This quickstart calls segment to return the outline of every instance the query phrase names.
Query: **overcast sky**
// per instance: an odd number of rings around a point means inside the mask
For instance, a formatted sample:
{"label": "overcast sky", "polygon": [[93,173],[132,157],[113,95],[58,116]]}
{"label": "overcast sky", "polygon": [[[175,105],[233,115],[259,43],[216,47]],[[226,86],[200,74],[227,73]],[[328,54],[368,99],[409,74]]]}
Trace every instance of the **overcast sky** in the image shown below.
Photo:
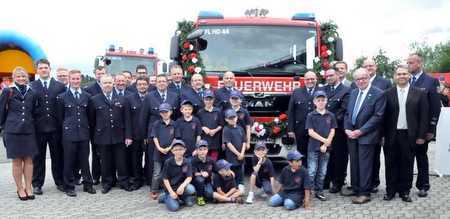
{"label": "overcast sky", "polygon": [[153,47],[162,59],[168,61],[170,41],[177,27],[177,21],[188,20],[195,20],[200,10],[220,11],[225,16],[243,16],[244,10],[257,7],[268,9],[270,17],[285,17],[290,18],[293,14],[303,12],[314,12],[317,20],[322,22],[333,20],[339,27],[338,31],[344,43],[344,59],[352,66],[355,60],[362,55],[372,57],[381,47],[391,59],[405,59],[409,52],[408,47],[411,42],[427,40],[429,45],[450,40],[450,0],[367,0],[363,1],[345,0],[274,0],[246,0],[242,1],[220,0],[185,1],[178,0],[152,1],[130,0],[126,1],[108,0],[89,1],[85,0],[71,1],[39,0],[10,0],[2,2],[0,17],[0,29],[15,30],[29,36],[40,45],[51,62],[53,70],[60,66],[72,69],[81,69],[83,73],[92,73],[95,56],[102,54],[109,44],[134,49]]}

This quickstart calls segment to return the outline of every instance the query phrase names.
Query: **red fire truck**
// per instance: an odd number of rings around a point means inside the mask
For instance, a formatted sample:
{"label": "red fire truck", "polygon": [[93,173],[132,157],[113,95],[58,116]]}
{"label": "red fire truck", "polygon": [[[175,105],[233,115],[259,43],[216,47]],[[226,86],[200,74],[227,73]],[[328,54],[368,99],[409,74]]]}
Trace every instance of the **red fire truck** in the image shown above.
{"label": "red fire truck", "polygon": [[[150,47],[147,52],[143,49],[140,49],[140,51],[130,50],[124,50],[123,47],[118,47],[117,51],[115,45],[110,45],[106,51],[104,55],[100,55],[96,57],[94,67],[101,65],[106,66],[108,73],[117,73],[126,70],[131,71],[133,74],[137,65],[144,64],[147,68],[148,75],[158,75],[158,65],[160,61],[158,57],[154,52],[154,48]],[[163,63],[162,71],[166,72],[167,67],[165,63]]]}
{"label": "red fire truck", "polygon": [[[315,62],[320,53],[321,41],[321,29],[313,13],[301,13],[295,14],[290,18],[273,18],[266,16],[268,10],[260,9],[258,15],[258,10],[247,11],[245,17],[233,18],[224,17],[220,12],[201,11],[195,24],[195,30],[187,37],[203,43],[200,53],[205,69],[206,83],[211,85],[215,90],[223,86],[221,81],[223,73],[228,70],[233,71],[236,76],[236,87],[244,93],[248,110],[253,120],[261,125],[259,129],[274,122],[283,123],[282,118],[287,111],[291,92],[296,88],[304,85],[303,76],[307,69],[312,69]],[[294,140],[287,137],[286,130],[280,130],[281,135],[274,138],[265,138],[269,150],[267,156],[273,158],[286,158],[288,151],[296,148]],[[172,39],[170,58],[176,62],[181,63],[180,42],[179,38],[176,34]],[[335,59],[342,59],[342,43],[341,39],[335,39]],[[252,142],[261,139],[254,135]],[[248,153],[253,153],[253,143]]]}

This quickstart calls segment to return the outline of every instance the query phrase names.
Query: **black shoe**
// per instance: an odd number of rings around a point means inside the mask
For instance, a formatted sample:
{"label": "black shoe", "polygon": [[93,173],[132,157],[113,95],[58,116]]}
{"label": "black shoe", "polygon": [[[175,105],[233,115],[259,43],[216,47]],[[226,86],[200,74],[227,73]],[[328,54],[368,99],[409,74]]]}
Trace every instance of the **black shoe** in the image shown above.
{"label": "black shoe", "polygon": [[94,188],[90,187],[89,188],[85,188],[83,189],[85,193],[86,192],[90,194],[96,194],[96,190]]}
{"label": "black shoe", "polygon": [[388,193],[384,195],[383,200],[388,201],[392,200],[392,198],[393,200],[395,195],[389,194]]}
{"label": "black shoe", "polygon": [[18,191],[17,192],[18,198],[22,201],[27,201],[28,200],[28,196],[22,196],[24,197],[20,196],[20,195]]}
{"label": "black shoe", "polygon": [[26,191],[25,189],[25,193],[27,194],[27,198],[30,200],[34,200],[35,198],[35,196],[32,192],[30,196]]}
{"label": "black shoe", "polygon": [[136,185],[132,185],[129,187],[133,190],[139,190],[141,186]]}
{"label": "black shoe", "polygon": [[378,191],[378,186],[372,186],[370,190],[370,193],[377,193]]}
{"label": "black shoe", "polygon": [[110,192],[109,191],[112,189],[110,188],[102,188],[102,194],[106,194]]}
{"label": "black shoe", "polygon": [[32,190],[34,190],[34,194],[37,195],[42,195],[43,193],[43,191],[41,187],[36,187]]}
{"label": "black shoe", "polygon": [[93,185],[99,185],[100,181],[101,180],[93,180]]}
{"label": "black shoe", "polygon": [[401,197],[402,201],[407,202],[412,202],[412,201],[411,197],[407,194],[399,196]]}
{"label": "black shoe", "polygon": [[57,189],[62,192],[66,192],[66,188],[65,190],[64,186],[57,186]]}
{"label": "black shoe", "polygon": [[419,197],[427,197],[428,195],[427,191],[422,189],[422,190],[419,191],[418,196]]}
{"label": "black shoe", "polygon": [[132,186],[127,185],[126,186],[122,186],[120,187],[121,189],[129,192],[133,191],[134,190],[130,187]]}
{"label": "black shoe", "polygon": [[74,189],[68,189],[66,192],[67,196],[72,197],[76,197],[77,195]]}
{"label": "black shoe", "polygon": [[337,193],[341,192],[342,188],[341,190],[341,187],[334,186],[328,191],[331,193]]}

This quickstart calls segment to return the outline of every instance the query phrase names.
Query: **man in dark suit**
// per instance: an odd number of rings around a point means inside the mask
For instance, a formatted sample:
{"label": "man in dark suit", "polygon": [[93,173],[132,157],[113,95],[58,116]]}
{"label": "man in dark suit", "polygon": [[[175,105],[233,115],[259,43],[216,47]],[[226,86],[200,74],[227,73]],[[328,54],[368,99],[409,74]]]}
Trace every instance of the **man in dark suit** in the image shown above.
{"label": "man in dark suit", "polygon": [[80,167],[83,180],[84,191],[94,195],[96,192],[92,186],[93,182],[89,162],[89,143],[90,133],[88,117],[88,103],[91,96],[89,93],[81,91],[80,86],[82,79],[82,73],[78,70],[69,70],[69,79],[70,89],[67,91],[58,95],[57,104],[57,114],[62,128],[62,140],[64,159],[64,177],[66,193],[68,196],[72,197],[76,196],[75,187],[77,180],[75,174],[78,173],[78,169]]}
{"label": "man in dark suit", "polygon": [[412,200],[409,194],[412,187],[414,163],[414,152],[417,147],[421,147],[425,143],[426,135],[428,128],[428,101],[425,92],[415,87],[409,85],[410,74],[407,65],[398,65],[395,70],[394,76],[397,86],[389,89],[385,91],[386,97],[386,112],[384,119],[384,128],[385,142],[384,146],[386,182],[386,193],[383,199],[388,201],[393,199],[397,191],[404,202],[411,202]]}
{"label": "man in dark suit", "polygon": [[330,68],[325,71],[327,83],[324,89],[328,97],[328,100],[326,108],[335,115],[338,127],[335,130],[335,135],[332,142],[332,149],[330,155],[324,187],[329,185],[330,180],[333,184],[333,187],[328,191],[331,193],[339,193],[345,182],[347,170],[348,158],[347,137],[344,132],[343,123],[348,104],[351,88],[339,82],[340,80],[338,70],[334,68]]}
{"label": "man in dark suit", "polygon": [[429,178],[429,163],[427,154],[429,141],[434,139],[436,131],[436,127],[441,110],[440,97],[437,89],[440,85],[437,79],[428,75],[423,70],[423,65],[424,61],[422,55],[414,53],[407,58],[407,64],[412,77],[410,82],[411,86],[417,87],[426,92],[429,104],[429,121],[426,140],[426,143],[416,148],[415,153],[417,164],[418,173],[416,181],[416,188],[419,189],[418,197],[427,197],[430,187]]}
{"label": "man in dark suit", "polygon": [[36,62],[36,68],[40,78],[37,80],[32,82],[31,84],[38,94],[38,100],[35,115],[36,139],[39,151],[39,154],[34,157],[33,161],[34,165],[32,185],[33,185],[35,194],[39,195],[43,194],[42,187],[44,183],[46,171],[46,161],[47,143],[49,146],[51,162],[52,175],[58,190],[65,192],[63,174],[63,149],[61,143],[61,127],[56,114],[56,100],[58,95],[66,91],[66,87],[61,83],[50,77],[51,68],[48,59],[41,59]]}
{"label": "man in dark suit", "polygon": [[313,97],[313,93],[319,89],[316,85],[317,81],[317,77],[315,73],[311,71],[305,73],[304,79],[305,81],[305,86],[300,88],[296,88],[291,95],[288,108],[288,127],[287,125],[288,136],[296,139],[297,148],[303,156],[302,161],[303,166],[307,167],[307,153],[309,137],[307,128],[305,130],[305,125],[307,116],[310,112],[314,110]]}
{"label": "man in dark suit", "polygon": [[360,68],[355,71],[353,77],[358,89],[354,89],[350,94],[348,108],[344,120],[344,128],[348,138],[348,146],[350,157],[351,183],[352,190],[340,191],[343,196],[359,196],[351,201],[356,204],[363,204],[371,201],[371,197],[370,190],[372,178],[372,169],[375,150],[375,146],[380,140],[380,127],[384,114],[386,102],[386,98],[383,91],[370,84],[370,76],[366,69]]}
{"label": "man in dark suit", "polygon": [[193,114],[195,117],[198,111],[199,110],[204,107],[203,98],[204,89],[203,88],[204,83],[204,79],[202,75],[200,74],[194,74],[191,78],[191,84],[192,88],[185,89],[180,95],[180,101],[182,102],[186,100],[190,101],[193,105]]}
{"label": "man in dark suit", "polygon": [[[98,185],[100,181],[101,173],[101,165],[98,147],[91,139],[92,157],[92,171],[93,183],[94,185]],[[94,73],[96,78],[97,79],[95,83],[85,88],[84,90],[93,96],[102,92],[100,81],[102,77],[103,76],[107,74],[106,68],[103,66],[98,66],[94,69]]]}
{"label": "man in dark suit", "polygon": [[235,86],[235,76],[233,72],[229,71],[228,71],[223,74],[222,80],[223,86],[223,87],[214,91],[215,98],[215,102],[214,105],[220,108],[223,112],[227,109],[231,107],[230,100],[230,95],[233,90],[235,90],[241,93],[242,99],[242,104],[244,108],[246,108],[245,99],[245,97],[242,92],[236,89]]}
{"label": "man in dark suit", "polygon": [[351,86],[352,82],[347,79],[348,70],[348,66],[346,62],[342,61],[339,61],[334,64],[334,69],[335,67],[338,71],[338,74],[341,85],[342,84],[349,87]]}
{"label": "man in dark suit", "polygon": [[[127,80],[125,75],[121,73],[116,73],[118,74],[114,75],[114,91],[117,95],[122,96],[127,96],[131,94],[133,94],[134,93],[126,89],[126,80]],[[135,82],[134,84],[136,84]]]}
{"label": "man in dark suit", "polygon": [[174,121],[178,118],[177,115],[179,115],[179,105],[180,107],[179,97],[177,93],[169,91],[167,88],[168,81],[167,80],[167,76],[163,75],[158,75],[156,81],[157,86],[157,90],[150,92],[146,94],[143,101],[142,110],[140,116],[139,126],[144,136],[144,144],[147,144],[147,172],[146,177],[147,183],[151,183],[152,179],[154,166],[153,165],[153,156],[155,148],[154,142],[150,136],[151,135],[154,123],[160,118],[159,110],[159,106],[163,103],[169,103],[172,108],[173,113],[171,117]]}
{"label": "man in dark suit", "polygon": [[173,65],[171,68],[170,73],[172,80],[168,85],[167,89],[180,95],[180,91],[181,92],[186,89],[190,88],[190,86],[182,82],[183,70],[181,66],[179,65]]}
{"label": "man in dark suit", "polygon": [[125,101],[125,97],[117,95],[113,91],[113,80],[112,76],[106,75],[101,78],[102,92],[90,98],[88,109],[90,126],[93,128],[93,142],[97,145],[102,163],[101,167],[102,181],[102,193],[105,194],[109,192],[113,184],[113,177],[116,171],[112,167],[116,167],[118,171],[118,181],[120,188],[126,191],[133,191],[129,184],[129,176],[125,162],[125,148],[132,144],[131,120],[125,110],[127,102]]}
{"label": "man in dark suit", "polygon": [[[369,72],[371,85],[383,90],[383,91],[392,87],[392,85],[391,81],[385,78],[384,78],[377,74],[377,65],[373,59],[366,59],[363,63],[363,67]],[[377,143],[375,146],[374,161],[372,173],[371,192],[374,193],[378,192],[378,187],[380,184],[380,179],[379,172],[381,165],[380,161],[381,147],[380,143]],[[357,87],[354,82],[353,84],[352,82],[353,88]],[[381,138],[380,141],[381,143]]]}
{"label": "man in dark suit", "polygon": [[144,169],[142,165],[144,152],[145,150],[145,157],[147,158],[148,154],[144,148],[144,144],[143,140],[145,137],[145,133],[141,130],[139,125],[140,119],[144,98],[147,93],[149,82],[148,77],[138,77],[135,83],[137,87],[138,93],[134,93],[125,97],[128,102],[127,107],[127,113],[129,113],[131,118],[132,128],[132,136],[133,142],[131,146],[126,149],[128,149],[130,159],[128,164],[130,172],[130,174],[133,178],[133,182],[131,186],[133,190],[137,190],[143,185],[144,179],[144,175],[147,179],[147,172],[148,160],[146,159],[144,161]]}
{"label": "man in dark suit", "polygon": [[[145,77],[149,77],[147,74],[147,67],[144,65],[141,64],[136,67],[136,78],[144,76]],[[130,84],[129,84],[125,89],[133,93],[138,93],[135,82]],[[154,85],[150,84],[149,85],[148,91],[152,91],[157,89],[156,88]]]}

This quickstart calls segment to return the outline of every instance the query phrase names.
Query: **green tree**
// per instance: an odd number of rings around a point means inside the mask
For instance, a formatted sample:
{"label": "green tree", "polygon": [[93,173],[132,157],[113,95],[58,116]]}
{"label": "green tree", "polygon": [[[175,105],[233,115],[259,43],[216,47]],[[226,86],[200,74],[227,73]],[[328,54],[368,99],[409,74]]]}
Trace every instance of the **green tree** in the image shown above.
{"label": "green tree", "polygon": [[415,42],[411,43],[409,47],[410,53],[420,53],[424,59],[424,67],[423,67],[426,72],[450,72],[450,40],[444,43],[440,43],[434,46],[427,44],[426,39],[421,42]]}
{"label": "green tree", "polygon": [[84,88],[84,87],[94,84],[96,80],[97,79],[88,75],[83,75],[83,79],[81,83],[80,87]]}

